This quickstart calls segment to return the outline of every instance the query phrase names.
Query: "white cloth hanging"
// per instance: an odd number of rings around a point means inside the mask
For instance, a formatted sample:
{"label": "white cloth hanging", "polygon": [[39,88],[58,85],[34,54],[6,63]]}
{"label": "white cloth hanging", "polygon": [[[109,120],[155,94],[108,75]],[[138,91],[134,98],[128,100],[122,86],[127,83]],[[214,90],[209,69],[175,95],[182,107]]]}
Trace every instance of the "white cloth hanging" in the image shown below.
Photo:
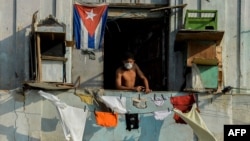
{"label": "white cloth hanging", "polygon": [[178,115],[192,128],[194,132],[197,136],[199,140],[200,141],[217,141],[213,134],[210,131],[207,127],[205,123],[201,117],[199,113],[196,109],[197,109],[197,106],[195,102],[192,106],[192,108],[188,113],[184,113],[179,110],[175,108],[174,107],[174,112]]}
{"label": "white cloth hanging", "polygon": [[115,112],[122,114],[127,113],[126,106],[126,97],[110,96],[100,96],[101,100],[102,99],[106,106],[110,108]]}
{"label": "white cloth hanging", "polygon": [[171,111],[167,110],[164,110],[160,111],[154,111],[154,118],[157,120],[163,120],[172,113]]}
{"label": "white cloth hanging", "polygon": [[44,92],[42,91],[37,92],[43,97],[50,101],[51,102],[56,106],[63,130],[65,138],[65,139],[69,141],[71,139],[74,141],[82,141],[82,139],[85,127],[86,120],[88,112],[88,110],[87,109],[83,110],[83,109],[70,106],[63,102],[61,102],[59,98],[49,93]]}

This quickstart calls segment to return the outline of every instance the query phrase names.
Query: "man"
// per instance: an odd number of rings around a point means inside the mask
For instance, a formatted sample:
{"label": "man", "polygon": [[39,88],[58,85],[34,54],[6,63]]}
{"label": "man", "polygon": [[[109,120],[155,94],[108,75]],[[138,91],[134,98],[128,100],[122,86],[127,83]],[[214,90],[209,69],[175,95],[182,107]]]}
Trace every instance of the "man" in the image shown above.
{"label": "man", "polygon": [[[145,77],[143,73],[135,62],[133,54],[129,52],[126,52],[123,57],[122,60],[124,66],[119,67],[116,71],[116,88],[120,90],[131,90],[139,92],[143,91],[146,93],[147,93],[151,92],[147,78]],[[145,86],[135,86],[137,76],[141,79],[144,85]]]}

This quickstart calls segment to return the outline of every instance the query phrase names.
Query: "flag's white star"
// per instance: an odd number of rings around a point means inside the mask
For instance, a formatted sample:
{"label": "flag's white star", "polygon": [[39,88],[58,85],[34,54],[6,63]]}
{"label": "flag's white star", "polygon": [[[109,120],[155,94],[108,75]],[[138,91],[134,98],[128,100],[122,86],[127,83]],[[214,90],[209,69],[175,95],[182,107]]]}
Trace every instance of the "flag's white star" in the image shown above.
{"label": "flag's white star", "polygon": [[93,13],[93,9],[92,8],[90,12],[85,11],[85,12],[87,15],[86,19],[90,19],[89,18],[93,21],[94,16],[97,16],[95,15],[97,14]]}

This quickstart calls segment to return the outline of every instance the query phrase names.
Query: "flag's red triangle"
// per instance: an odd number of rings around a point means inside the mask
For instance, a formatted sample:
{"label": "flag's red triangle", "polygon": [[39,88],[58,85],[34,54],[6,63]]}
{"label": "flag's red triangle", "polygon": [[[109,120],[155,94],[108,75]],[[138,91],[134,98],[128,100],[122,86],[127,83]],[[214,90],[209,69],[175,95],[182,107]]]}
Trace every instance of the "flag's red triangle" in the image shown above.
{"label": "flag's red triangle", "polygon": [[76,8],[79,14],[86,29],[87,29],[90,36],[94,36],[94,35],[96,28],[100,21],[104,11],[106,10],[107,6],[108,5],[95,6],[97,7],[90,6],[92,7],[83,5],[75,4],[75,8]]}

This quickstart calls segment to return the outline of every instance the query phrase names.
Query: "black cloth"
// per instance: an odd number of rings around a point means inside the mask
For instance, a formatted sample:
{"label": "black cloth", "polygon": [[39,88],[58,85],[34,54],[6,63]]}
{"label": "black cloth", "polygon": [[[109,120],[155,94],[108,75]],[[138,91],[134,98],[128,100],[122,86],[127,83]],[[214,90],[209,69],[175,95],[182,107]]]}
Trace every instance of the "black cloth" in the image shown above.
{"label": "black cloth", "polygon": [[132,129],[138,129],[139,127],[139,123],[138,114],[125,114],[126,122],[126,130],[132,131],[130,130]]}

